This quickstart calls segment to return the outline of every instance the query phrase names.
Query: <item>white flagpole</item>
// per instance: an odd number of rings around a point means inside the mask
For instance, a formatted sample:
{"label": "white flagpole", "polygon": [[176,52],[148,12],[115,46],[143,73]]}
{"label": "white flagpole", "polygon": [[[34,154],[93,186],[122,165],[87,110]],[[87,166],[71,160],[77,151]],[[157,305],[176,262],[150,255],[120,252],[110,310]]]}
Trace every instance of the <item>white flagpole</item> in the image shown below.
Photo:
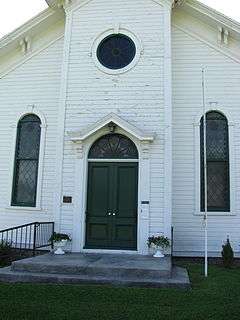
{"label": "white flagpole", "polygon": [[204,228],[205,248],[205,277],[208,277],[208,199],[207,178],[207,130],[206,108],[205,93],[205,68],[203,68],[202,71],[202,91],[203,97],[202,95],[203,101],[203,115],[204,113],[203,120],[203,125],[204,145]]}

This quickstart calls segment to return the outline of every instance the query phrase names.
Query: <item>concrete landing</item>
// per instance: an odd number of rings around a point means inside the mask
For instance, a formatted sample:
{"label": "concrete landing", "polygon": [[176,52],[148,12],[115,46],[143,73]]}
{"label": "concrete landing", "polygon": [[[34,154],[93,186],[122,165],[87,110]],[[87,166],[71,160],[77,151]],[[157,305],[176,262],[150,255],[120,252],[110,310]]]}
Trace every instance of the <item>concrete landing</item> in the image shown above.
{"label": "concrete landing", "polygon": [[172,267],[171,258],[167,257],[160,259],[154,258],[150,256],[132,255],[93,254],[68,254],[61,256],[50,254],[43,255],[14,262],[11,267],[0,269],[0,281],[5,282],[27,282],[50,283],[68,283],[102,284],[128,286],[161,287],[167,287],[190,288],[190,283],[186,269]]}

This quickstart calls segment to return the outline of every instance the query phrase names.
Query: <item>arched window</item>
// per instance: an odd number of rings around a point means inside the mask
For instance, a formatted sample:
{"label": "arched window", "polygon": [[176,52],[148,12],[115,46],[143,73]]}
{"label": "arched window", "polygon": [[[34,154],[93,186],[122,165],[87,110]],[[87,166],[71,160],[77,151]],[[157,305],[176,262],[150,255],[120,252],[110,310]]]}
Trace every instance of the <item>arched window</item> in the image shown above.
{"label": "arched window", "polygon": [[36,206],[37,188],[38,175],[39,153],[40,148],[41,126],[41,122],[38,116],[30,114],[25,116],[19,121],[17,129],[16,149],[15,153],[14,176],[13,180],[12,201],[12,206],[19,206],[34,207]]}
{"label": "arched window", "polygon": [[96,141],[92,146],[89,152],[89,159],[138,159],[138,151],[134,143],[127,137],[123,135],[119,134],[107,134]]}
{"label": "arched window", "polygon": [[[207,153],[206,151],[207,161],[207,173],[208,211],[213,212],[230,212],[230,186],[229,163],[229,141],[228,122],[226,117],[222,114],[215,111],[207,112],[206,119],[206,137],[207,141],[206,145]],[[204,211],[205,204],[204,169],[204,120],[202,116],[200,130],[201,160],[201,211]]]}

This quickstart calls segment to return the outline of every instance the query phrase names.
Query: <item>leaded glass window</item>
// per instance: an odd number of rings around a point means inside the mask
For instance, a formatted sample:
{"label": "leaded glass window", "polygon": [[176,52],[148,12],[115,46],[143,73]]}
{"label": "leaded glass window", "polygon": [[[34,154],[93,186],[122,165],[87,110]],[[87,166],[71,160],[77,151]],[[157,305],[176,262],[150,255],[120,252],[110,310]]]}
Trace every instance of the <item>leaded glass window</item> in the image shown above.
{"label": "leaded glass window", "polygon": [[[230,212],[230,188],[229,165],[229,143],[228,122],[225,116],[218,112],[213,111],[206,114],[206,137],[207,173],[208,211],[213,212]],[[204,211],[205,202],[204,171],[204,122],[203,124],[204,119],[202,117],[200,131],[201,157],[201,211]]]}
{"label": "leaded glass window", "polygon": [[109,134],[102,137],[95,142],[92,146],[89,153],[89,159],[138,159],[138,152],[136,147],[134,143],[127,137],[120,134]]}
{"label": "leaded glass window", "polygon": [[136,54],[136,47],[132,39],[125,35],[121,34],[115,34],[109,36],[102,40],[98,47],[97,52],[97,56],[100,63],[107,68],[115,70],[124,68],[132,62]]}
{"label": "leaded glass window", "polygon": [[17,135],[15,156],[14,177],[13,181],[12,202],[12,206],[19,206],[36,207],[37,184],[38,176],[39,152],[40,147],[41,125],[41,120],[35,115],[31,114],[25,116],[19,121],[17,131]]}

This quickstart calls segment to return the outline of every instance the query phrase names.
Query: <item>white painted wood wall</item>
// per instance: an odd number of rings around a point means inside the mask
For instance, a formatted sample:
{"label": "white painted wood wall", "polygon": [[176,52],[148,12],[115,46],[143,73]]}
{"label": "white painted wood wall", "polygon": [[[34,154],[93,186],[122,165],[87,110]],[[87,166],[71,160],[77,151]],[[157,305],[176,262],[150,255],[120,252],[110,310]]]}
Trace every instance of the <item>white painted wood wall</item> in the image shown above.
{"label": "white painted wood wall", "polygon": [[[93,0],[67,16],[65,40],[59,39],[22,63],[0,79],[0,229],[34,221],[55,220],[62,232],[73,233],[76,210],[75,166],[76,152],[73,145],[69,140],[67,132],[83,130],[111,112],[115,113],[147,133],[156,132],[156,138],[150,149],[151,186],[150,207],[150,234],[164,231],[164,220],[167,183],[164,134],[167,126],[172,123],[166,122],[166,96],[170,90],[171,81],[165,77],[164,59],[166,26],[163,7],[151,0],[124,0],[120,1]],[[196,23],[196,18],[179,14],[173,16],[172,43],[173,95],[173,192],[173,204],[174,248],[176,254],[200,255],[203,249],[203,239],[202,218],[196,210],[197,197],[196,183],[197,171],[196,150],[198,142],[196,138],[196,124],[201,114],[202,107],[201,92],[201,69],[204,65],[207,70],[207,88],[206,97],[208,108],[217,109],[226,114],[231,125],[231,142],[232,174],[235,184],[232,196],[234,200],[232,214],[209,216],[209,248],[213,255],[221,250],[222,241],[229,235],[234,245],[235,251],[239,251],[240,235],[240,173],[238,169],[240,124],[240,66],[237,60],[224,53],[227,49],[218,47],[215,31],[206,25]],[[9,207],[12,165],[11,160],[14,153],[14,126],[18,114],[25,111],[29,105],[33,105],[45,116],[47,124],[45,154],[44,152],[41,210],[17,210]],[[112,75],[104,73],[98,69],[91,56],[91,48],[94,41],[103,31],[121,29],[130,31],[139,39],[143,48],[139,61],[133,69],[121,75]],[[73,205],[61,204],[63,195],[73,196]],[[199,32],[190,34],[186,27],[192,24],[192,30]],[[61,35],[61,23],[56,34]],[[48,31],[45,36],[45,44],[48,38]],[[169,89],[165,89],[169,80]],[[238,47],[234,42],[233,47]]]}
{"label": "white painted wood wall", "polygon": [[[156,139],[150,148],[151,166],[150,223],[150,233],[163,232],[164,200],[164,92],[164,71],[163,67],[164,51],[164,16],[163,7],[149,0],[115,1],[95,0],[74,11],[71,19],[69,56],[67,77],[66,111],[65,134],[63,176],[62,180],[63,184],[62,194],[71,195],[75,193],[75,159],[77,155],[71,142],[67,140],[66,131],[80,131],[93,124],[106,115],[113,112],[145,132],[156,132]],[[104,73],[98,69],[91,56],[91,49],[95,39],[102,33],[110,29],[114,32],[116,26],[121,31],[127,30],[134,34],[142,43],[143,51],[137,65],[128,72],[118,75],[111,75]],[[64,205],[61,211],[61,219],[62,231],[73,233],[74,214],[82,214],[81,212],[77,213],[74,206]],[[84,202],[86,197],[82,196]]]}
{"label": "white painted wood wall", "polygon": [[204,233],[202,225],[202,218],[196,210],[197,202],[199,198],[199,190],[196,190],[196,179],[200,178],[195,174],[199,169],[196,157],[199,140],[195,140],[196,125],[200,118],[202,112],[201,79],[201,67],[206,67],[206,102],[208,110],[218,110],[224,113],[228,119],[230,127],[230,150],[231,182],[234,186],[231,191],[232,204],[231,213],[215,215],[209,214],[209,249],[214,255],[220,252],[223,241],[229,236],[235,250],[239,252],[240,236],[240,208],[239,204],[240,190],[240,177],[239,164],[240,146],[239,142],[240,106],[240,64],[219,51],[218,47],[214,48],[181,30],[173,26],[173,154],[173,207],[174,249],[177,254],[192,254],[197,255],[204,250]]}
{"label": "white painted wood wall", "polygon": [[[0,229],[19,225],[36,221],[52,221],[54,216],[53,204],[54,196],[54,190],[56,183],[56,142],[57,138],[56,121],[58,113],[58,104],[60,89],[61,70],[63,43],[63,39],[60,39],[9,73],[4,76],[0,79]],[[36,110],[41,112],[45,117],[47,126],[46,131],[46,141],[44,154],[43,173],[42,188],[41,209],[40,211],[10,208],[9,209],[11,196],[10,192],[12,181],[11,177],[13,165],[12,158],[15,151],[15,128],[19,114],[24,112],[28,113],[31,105],[35,106]]]}

